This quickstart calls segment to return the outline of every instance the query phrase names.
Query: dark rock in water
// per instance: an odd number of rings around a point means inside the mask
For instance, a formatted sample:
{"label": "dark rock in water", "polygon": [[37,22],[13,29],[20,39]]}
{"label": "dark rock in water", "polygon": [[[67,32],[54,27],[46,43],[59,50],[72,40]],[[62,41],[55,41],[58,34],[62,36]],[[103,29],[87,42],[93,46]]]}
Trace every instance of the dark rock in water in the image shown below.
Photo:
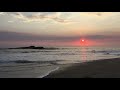
{"label": "dark rock in water", "polygon": [[95,53],[97,51],[93,50],[92,49],[92,53]]}
{"label": "dark rock in water", "polygon": [[22,49],[44,49],[44,47],[40,47],[31,46],[27,47],[22,47]]}
{"label": "dark rock in water", "polygon": [[35,46],[28,46],[31,48],[35,48]]}
{"label": "dark rock in water", "polygon": [[33,61],[21,60],[17,60],[19,61],[13,61],[16,63],[33,63]]}
{"label": "dark rock in water", "polygon": [[117,54],[117,56],[120,56],[120,54]]}
{"label": "dark rock in water", "polygon": [[23,51],[25,52],[21,52],[24,53],[30,53],[26,51]]}
{"label": "dark rock in water", "polygon": [[50,48],[40,47],[30,46],[28,47],[24,47],[12,48],[7,48],[10,49],[46,49],[50,50],[59,49],[57,48]]}
{"label": "dark rock in water", "polygon": [[27,47],[23,47],[13,48],[8,48],[11,49],[46,49],[44,47],[40,47],[31,46]]}
{"label": "dark rock in water", "polygon": [[106,55],[111,54],[107,52],[106,54],[105,52]]}

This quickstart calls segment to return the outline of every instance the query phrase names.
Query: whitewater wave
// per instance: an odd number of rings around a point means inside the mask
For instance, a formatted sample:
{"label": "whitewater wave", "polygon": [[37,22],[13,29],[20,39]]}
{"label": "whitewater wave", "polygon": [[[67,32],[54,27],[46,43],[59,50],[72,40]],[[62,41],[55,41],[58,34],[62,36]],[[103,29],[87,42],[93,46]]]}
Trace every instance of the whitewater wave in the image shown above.
{"label": "whitewater wave", "polygon": [[54,69],[50,71],[49,71],[45,74],[42,75],[36,78],[44,78],[44,77],[49,75],[50,73],[55,71],[59,69],[59,67],[58,67]]}
{"label": "whitewater wave", "polygon": [[47,64],[58,65],[58,62],[64,61],[65,60],[60,60],[48,61],[35,61],[23,60],[18,60],[14,61],[0,61],[0,63],[12,63],[23,64],[27,63],[25,64],[29,63],[27,64],[32,63],[43,64]]}

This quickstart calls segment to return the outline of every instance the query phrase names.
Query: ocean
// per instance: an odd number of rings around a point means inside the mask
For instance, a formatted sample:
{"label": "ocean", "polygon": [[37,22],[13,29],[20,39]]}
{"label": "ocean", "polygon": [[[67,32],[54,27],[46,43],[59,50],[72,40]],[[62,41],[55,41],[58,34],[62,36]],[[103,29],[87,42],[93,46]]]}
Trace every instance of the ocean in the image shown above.
{"label": "ocean", "polygon": [[57,49],[0,49],[0,78],[36,78],[42,78],[52,72],[56,70],[58,70],[60,65],[70,65],[70,64],[86,62],[96,60],[106,59],[115,58],[119,58],[120,56],[120,48],[118,47],[57,47]]}

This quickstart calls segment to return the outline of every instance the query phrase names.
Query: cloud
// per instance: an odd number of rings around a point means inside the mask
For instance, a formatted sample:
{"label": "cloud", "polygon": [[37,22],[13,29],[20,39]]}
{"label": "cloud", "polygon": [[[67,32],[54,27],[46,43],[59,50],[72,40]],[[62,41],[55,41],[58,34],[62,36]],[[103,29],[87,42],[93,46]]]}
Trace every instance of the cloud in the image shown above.
{"label": "cloud", "polygon": [[12,15],[14,17],[19,19],[23,19],[24,21],[25,17],[22,13],[18,12],[15,12],[11,13],[6,13]]}
{"label": "cloud", "polygon": [[[84,37],[77,35],[79,36],[66,36],[62,37],[64,36],[47,35],[39,35],[24,33],[15,32],[5,31],[0,31],[0,46],[4,46],[3,47],[7,46],[9,47],[14,46],[18,45],[16,46],[27,45],[25,46],[32,45],[56,45],[54,44],[59,45],[75,45],[77,41],[78,45],[81,43],[79,43],[81,38],[82,38]],[[103,35],[88,35],[83,38],[87,39],[85,40],[89,42],[90,41],[96,42],[96,46],[97,44],[100,45],[98,44],[102,45],[100,44],[109,45],[113,45],[120,44],[119,41],[120,36],[114,36],[116,35],[111,36]]]}
{"label": "cloud", "polygon": [[4,15],[4,12],[0,12],[0,15]]}
{"label": "cloud", "polygon": [[102,16],[104,13],[105,12],[90,12],[86,14],[93,15]]}
{"label": "cloud", "polygon": [[84,13],[80,13],[80,14],[89,16],[93,16],[96,17],[94,16],[100,17],[104,17],[108,16],[106,17],[113,15],[111,14],[115,14],[111,12],[86,12]]}
{"label": "cloud", "polygon": [[7,14],[12,16],[17,19],[22,20],[24,22],[40,22],[42,20],[51,20],[61,23],[70,23],[71,21],[61,17],[61,14],[63,13],[57,12],[45,12],[35,13],[31,13],[27,14],[29,13],[14,12],[10,13],[12,12],[7,12]]}
{"label": "cloud", "polygon": [[[66,12],[68,13],[64,12],[65,13],[61,12],[3,12],[5,14],[10,15],[15,18],[19,20],[21,22],[27,22],[25,23],[34,22],[49,21],[50,20],[54,21],[58,23],[66,23],[67,24],[71,23],[75,23],[78,21],[70,20],[70,18],[75,15],[77,15],[73,12]],[[88,18],[90,16],[94,17],[97,16],[98,17],[102,17],[102,19],[105,15],[105,17],[111,15],[112,12],[80,12],[81,15],[86,16],[86,14]],[[2,12],[0,13],[2,14]]]}
{"label": "cloud", "polygon": [[[111,44],[119,43],[120,39],[120,36],[118,35],[92,35],[84,37],[89,40],[90,38],[92,41],[103,42],[109,44]],[[114,42],[115,42],[116,43],[114,43]]]}
{"label": "cloud", "polygon": [[110,36],[100,35],[90,35],[86,36],[86,38],[91,39],[101,39],[110,38]]}
{"label": "cloud", "polygon": [[9,23],[13,23],[15,21],[8,21]]}
{"label": "cloud", "polygon": [[[0,41],[51,41],[66,42],[80,40],[81,37],[82,39],[82,36],[78,36],[80,35],[76,36],[62,36],[48,35],[39,35],[24,33],[15,32],[5,31],[0,31]],[[88,36],[84,36],[84,38],[90,40],[88,39],[95,40],[107,40],[111,41],[114,40],[118,40],[119,41],[120,36],[118,35],[119,36],[111,35],[86,35]]]}
{"label": "cloud", "polygon": [[77,40],[81,37],[79,36],[63,36],[65,37],[61,36],[45,35],[33,35],[35,34],[31,35],[33,34],[23,33],[14,32],[6,31],[0,31],[0,41],[64,41],[62,42],[66,41],[70,41]]}

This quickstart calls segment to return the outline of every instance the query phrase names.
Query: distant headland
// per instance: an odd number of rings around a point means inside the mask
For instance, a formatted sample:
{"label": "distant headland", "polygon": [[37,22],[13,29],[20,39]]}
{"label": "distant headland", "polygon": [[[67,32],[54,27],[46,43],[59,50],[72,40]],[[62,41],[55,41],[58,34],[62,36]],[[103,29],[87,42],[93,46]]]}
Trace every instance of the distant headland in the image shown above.
{"label": "distant headland", "polygon": [[11,48],[7,48],[10,49],[57,49],[59,48],[48,47],[50,48],[40,46],[40,47],[33,46],[29,46],[27,47],[23,47]]}

